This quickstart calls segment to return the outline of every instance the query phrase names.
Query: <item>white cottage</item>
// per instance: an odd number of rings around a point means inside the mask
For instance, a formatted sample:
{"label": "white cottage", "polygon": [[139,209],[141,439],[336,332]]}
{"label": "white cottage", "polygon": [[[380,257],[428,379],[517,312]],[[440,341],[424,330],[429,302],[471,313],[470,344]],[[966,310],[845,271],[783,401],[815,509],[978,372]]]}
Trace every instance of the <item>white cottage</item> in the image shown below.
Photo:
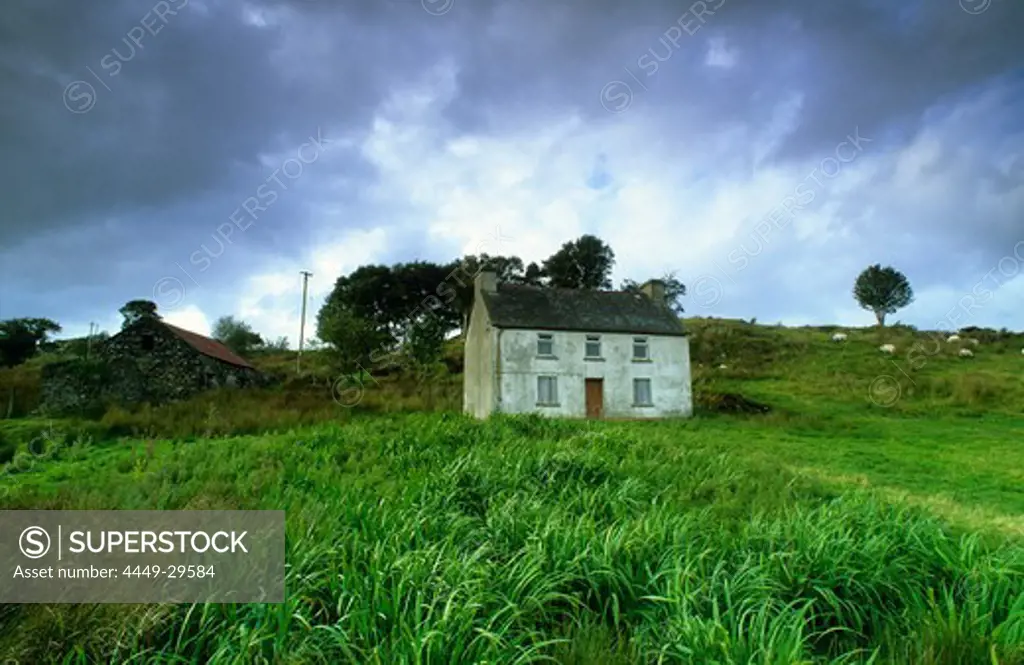
{"label": "white cottage", "polygon": [[665,304],[664,283],[654,279],[641,286],[643,294],[551,288],[497,283],[495,272],[483,271],[476,276],[474,302],[465,343],[464,411],[482,419],[495,412],[514,413],[538,412],[545,415],[567,417],[654,418],[693,415],[689,341],[678,318]]}

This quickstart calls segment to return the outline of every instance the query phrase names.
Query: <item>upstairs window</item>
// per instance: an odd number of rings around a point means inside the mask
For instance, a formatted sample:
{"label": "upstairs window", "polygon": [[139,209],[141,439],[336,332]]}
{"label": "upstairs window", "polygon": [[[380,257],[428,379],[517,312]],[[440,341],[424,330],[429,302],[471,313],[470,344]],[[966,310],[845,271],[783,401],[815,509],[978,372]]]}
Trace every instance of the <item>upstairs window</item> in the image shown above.
{"label": "upstairs window", "polygon": [[142,350],[147,351],[153,351],[155,344],[154,337],[152,333],[144,333],[141,338],[141,346]]}
{"label": "upstairs window", "polygon": [[553,356],[553,335],[546,333],[539,333],[537,340],[537,352],[538,356]]}
{"label": "upstairs window", "polygon": [[601,343],[599,335],[587,335],[585,345],[585,358],[601,358]]}
{"label": "upstairs window", "polygon": [[645,337],[635,337],[633,341],[633,360],[649,360],[649,350],[648,339]]}

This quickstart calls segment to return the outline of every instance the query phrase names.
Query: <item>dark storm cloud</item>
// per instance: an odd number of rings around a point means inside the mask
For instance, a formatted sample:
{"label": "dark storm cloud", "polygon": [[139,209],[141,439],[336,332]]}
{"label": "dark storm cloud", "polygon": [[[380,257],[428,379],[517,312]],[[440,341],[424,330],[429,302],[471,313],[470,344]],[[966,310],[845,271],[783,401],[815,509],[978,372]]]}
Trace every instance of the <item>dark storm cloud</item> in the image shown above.
{"label": "dark storm cloud", "polygon": [[[532,104],[549,112],[556,100],[593,118],[608,115],[597,99],[604,84],[619,78],[630,86],[637,107],[653,108],[682,128],[702,127],[709,130],[738,123],[760,124],[792,89],[806,94],[800,125],[779,149],[779,158],[810,158],[857,125],[878,134],[892,121],[915,128],[924,109],[948,95],[1024,67],[1024,43],[1018,32],[1024,21],[1024,4],[1007,0],[992,2],[986,11],[972,16],[951,0],[912,4],[904,15],[889,2],[808,2],[793,0],[709,0],[705,2],[602,3],[588,12],[580,2],[568,5],[524,1],[509,4],[500,26],[485,38],[474,42],[465,61],[464,93],[457,106],[466,116],[479,119],[509,104],[513,114],[528,113]],[[710,37],[724,37],[741,55],[735,70],[707,71],[702,65]],[[471,10],[456,4],[449,14]]]}
{"label": "dark storm cloud", "polygon": [[[780,156],[805,156],[856,124],[877,134],[890,122],[917,124],[926,108],[947,96],[1019,69],[1024,65],[1024,42],[1020,38],[1019,27],[1024,24],[1024,4],[1006,0],[993,2],[986,12],[970,15],[957,3],[946,1],[919,3],[916,11],[904,20],[894,20],[892,3],[793,3],[789,15],[800,18],[802,35],[796,45],[812,63],[813,85],[806,85],[805,121],[780,151]],[[776,47],[791,48],[785,42]]]}
{"label": "dark storm cloud", "polygon": [[[791,1],[711,0],[699,12],[691,2],[459,2],[442,16],[431,16],[414,2],[341,3],[328,0],[265,0],[250,6],[289,11],[275,28],[244,25],[241,3],[167,0],[161,21],[153,18],[152,6],[126,2],[102,6],[51,1],[14,9],[5,17],[4,89],[15,92],[0,128],[0,151],[9,156],[0,175],[7,191],[3,238],[8,244],[31,230],[143,206],[162,206],[223,185],[279,136],[294,142],[315,126],[361,128],[388,87],[449,49],[460,57],[460,95],[450,109],[452,119],[480,127],[499,110],[516,115],[576,110],[593,117],[608,117],[597,96],[606,81],[629,74],[645,78],[656,63],[646,94],[629,77],[639,101],[705,127],[760,122],[791,88],[806,93],[801,125],[780,148],[779,156],[807,156],[856,126],[876,128],[891,120],[912,122],[926,106],[942,96],[1024,63],[1024,47],[1013,31],[1024,22],[1024,4],[997,1],[984,13],[971,16],[953,2],[922,3],[907,18],[899,18],[889,3],[808,3]],[[709,36],[724,36],[741,54],[737,70],[711,77],[701,65]],[[68,112],[57,93],[78,78],[95,88],[95,107],[82,115]],[[693,35],[680,33],[680,19],[700,28]],[[79,96],[71,105],[80,106],[89,100]],[[306,40],[318,46],[302,53]]]}
{"label": "dark storm cloud", "polygon": [[[663,144],[693,153],[721,128],[763,129],[777,105],[799,92],[805,99],[792,132],[774,149],[773,160],[820,160],[858,126],[880,153],[913,138],[925,122],[924,111],[1003,81],[1019,84],[1024,55],[1024,3],[1007,0],[934,0],[901,3],[734,0],[624,2],[617,0],[374,0],[193,0],[82,2],[23,0],[0,12],[0,186],[4,205],[0,211],[0,316],[78,311],[87,302],[117,305],[183,264],[203,245],[212,249],[216,232],[274,169],[260,163],[260,155],[287,153],[321,127],[328,138],[359,138],[370,131],[373,112],[392,89],[409,83],[447,56],[457,65],[459,94],[443,111],[454,131],[498,131],[575,114],[590,122],[655,122]],[[308,249],[321,207],[341,199],[347,206],[345,228],[391,223],[391,212],[359,200],[359,190],[375,181],[376,171],[353,150],[338,146],[337,157],[311,168],[291,196],[283,196],[197,280],[225,302],[247,272],[267,257],[298,257]],[[875,237],[895,218],[917,232],[927,225],[938,248],[946,238],[985,246],[990,255],[1017,236],[1013,211],[1003,211],[966,232],[963,221],[974,213],[968,200],[921,218],[912,203],[883,199],[885,173],[859,200],[843,199],[839,214]],[[1020,130],[1019,97],[990,126],[965,128],[963,137]],[[629,107],[616,115],[602,105],[601,90],[615,79],[628,83],[633,97]],[[720,38],[739,55],[732,69],[708,68],[703,63],[712,38]],[[980,162],[975,176],[1006,192],[1021,184],[1021,168],[1004,173]],[[336,175],[351,182],[343,192],[330,188]],[[933,168],[955,167],[953,151]],[[881,204],[889,218],[866,216]]]}
{"label": "dark storm cloud", "polygon": [[[174,14],[155,24],[150,4],[37,3],[2,17],[9,40],[4,44],[5,90],[15,91],[0,128],[0,153],[5,155],[0,175],[6,191],[1,240],[5,246],[41,230],[88,222],[93,215],[108,215],[170,205],[238,183],[255,170],[259,153],[297,144],[320,126],[328,133],[363,127],[391,81],[387,68],[412,67],[414,47],[393,49],[349,20],[332,25],[333,41],[324,52],[297,57],[287,51],[289,41],[302,42],[301,26],[284,19],[284,27],[258,27],[242,23],[242,3],[167,0]],[[84,113],[70,112],[61,97],[67,85],[77,80],[84,82],[69,90],[69,106]],[[401,41],[416,43],[415,35],[399,31]],[[160,28],[156,35],[145,32],[140,24]]]}

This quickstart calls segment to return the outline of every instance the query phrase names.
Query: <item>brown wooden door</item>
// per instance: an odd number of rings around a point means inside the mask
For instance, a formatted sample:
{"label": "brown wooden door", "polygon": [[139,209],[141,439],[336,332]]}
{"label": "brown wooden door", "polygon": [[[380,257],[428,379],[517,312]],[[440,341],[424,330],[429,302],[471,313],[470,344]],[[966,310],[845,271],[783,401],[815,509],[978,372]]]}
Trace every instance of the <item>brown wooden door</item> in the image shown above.
{"label": "brown wooden door", "polygon": [[587,418],[601,418],[603,414],[603,379],[585,379],[585,388],[586,412]]}

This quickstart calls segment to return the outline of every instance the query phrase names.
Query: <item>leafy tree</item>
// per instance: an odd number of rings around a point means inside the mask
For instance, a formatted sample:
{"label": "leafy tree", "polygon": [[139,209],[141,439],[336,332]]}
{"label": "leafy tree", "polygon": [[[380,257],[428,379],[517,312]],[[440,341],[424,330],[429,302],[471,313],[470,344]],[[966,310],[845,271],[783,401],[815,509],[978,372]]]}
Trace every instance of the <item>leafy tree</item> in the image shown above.
{"label": "leafy tree", "polygon": [[119,312],[124,318],[122,329],[126,328],[140,319],[144,317],[161,318],[157,311],[157,305],[153,301],[138,299],[129,301],[119,309]]}
{"label": "leafy tree", "polygon": [[634,280],[626,278],[621,282],[619,290],[631,293],[641,293],[641,288],[642,284]]}
{"label": "leafy tree", "polygon": [[40,345],[47,342],[51,333],[56,333],[62,330],[61,326],[52,320],[43,318],[20,318],[0,322],[0,364],[6,367],[11,367],[21,364],[36,354]]}
{"label": "leafy tree", "polygon": [[522,260],[518,257],[514,256],[491,256],[484,253],[479,256],[481,267],[496,272],[497,283],[521,283],[524,276],[524,268]]}
{"label": "leafy tree", "polygon": [[212,337],[221,342],[237,353],[244,355],[252,352],[255,348],[263,345],[263,340],[259,334],[253,331],[249,324],[232,316],[222,316],[214,324]]}
{"label": "leafy tree", "polygon": [[428,406],[432,408],[434,394],[433,385],[438,377],[444,372],[445,367],[441,360],[443,351],[446,330],[439,318],[427,318],[410,329],[404,345],[405,354],[411,363],[417,382],[425,396]]}
{"label": "leafy tree", "polygon": [[391,266],[378,265],[362,266],[349,275],[340,277],[322,309],[341,308],[357,318],[369,323],[380,333],[385,333],[391,338],[390,345],[396,344],[410,327],[425,316],[439,317],[449,329],[457,327],[458,312],[452,305],[453,298],[450,294],[443,300],[446,279],[451,272],[451,267],[423,261],[419,261]]}
{"label": "leafy tree", "polygon": [[361,266],[349,275],[338,278],[321,311],[342,310],[375,328],[375,336],[385,338],[384,346],[389,350],[397,350],[413,328],[422,325],[427,318],[435,319],[430,326],[439,326],[444,334],[459,327],[466,328],[472,304],[475,277],[485,267],[497,273],[499,282],[524,282],[523,263],[518,256],[467,255],[461,259],[444,264],[422,261],[395,264],[391,266],[379,265]]}
{"label": "leafy tree", "polygon": [[351,309],[336,303],[325,305],[317,315],[317,337],[330,347],[329,354],[333,363],[340,372],[352,373],[369,368],[372,362],[372,356],[389,347],[394,340],[390,333],[373,322],[360,317]]}
{"label": "leafy tree", "polygon": [[415,366],[423,367],[439,361],[442,354],[446,331],[437,319],[429,318],[411,328],[404,344],[406,354]]}
{"label": "leafy tree", "polygon": [[[686,287],[681,281],[677,279],[674,272],[669,272],[659,278],[665,284],[665,300],[670,309],[677,315],[682,315],[684,311],[682,300],[686,294]],[[624,279],[619,290],[630,292],[640,293],[641,284],[630,279]]]}
{"label": "leafy tree", "polygon": [[611,270],[615,262],[614,253],[610,247],[594,235],[584,235],[576,240],[567,242],[554,254],[543,262],[542,268],[550,286],[557,287],[581,289],[610,289],[612,284],[610,277]]}
{"label": "leafy tree", "polygon": [[288,351],[289,344],[287,336],[283,336],[272,342],[266,341],[263,347],[266,351]]}
{"label": "leafy tree", "polygon": [[886,316],[910,304],[914,298],[913,291],[905,275],[892,267],[886,267],[876,264],[865,269],[856,280],[853,291],[854,296],[861,307],[874,312],[879,326],[884,326]]}
{"label": "leafy tree", "polygon": [[541,267],[536,262],[531,262],[526,268],[520,283],[532,286],[542,286],[544,282],[545,276]]}
{"label": "leafy tree", "polygon": [[413,327],[421,324],[425,318],[437,319],[433,325],[438,325],[446,332],[458,327],[459,313],[447,288],[457,284],[454,278],[449,280],[454,266],[422,261],[394,265],[392,271],[396,278],[399,286],[399,309],[394,314],[394,322],[393,329],[399,339],[405,337]]}
{"label": "leafy tree", "polygon": [[[360,267],[348,275],[339,277],[321,310],[321,314],[327,310],[344,310],[350,315],[369,323],[379,330],[386,330],[393,333],[399,322],[402,315],[405,295],[402,289],[399,278],[390,267],[383,265],[367,265]],[[330,341],[322,336],[325,341]]]}
{"label": "leafy tree", "polygon": [[467,331],[473,304],[475,278],[482,270],[486,269],[496,272],[497,283],[519,283],[523,281],[523,262],[518,256],[493,256],[483,253],[479,255],[467,255],[451,263],[446,275],[450,277],[441,289],[442,295],[451,293],[446,299],[457,313],[463,331]]}

